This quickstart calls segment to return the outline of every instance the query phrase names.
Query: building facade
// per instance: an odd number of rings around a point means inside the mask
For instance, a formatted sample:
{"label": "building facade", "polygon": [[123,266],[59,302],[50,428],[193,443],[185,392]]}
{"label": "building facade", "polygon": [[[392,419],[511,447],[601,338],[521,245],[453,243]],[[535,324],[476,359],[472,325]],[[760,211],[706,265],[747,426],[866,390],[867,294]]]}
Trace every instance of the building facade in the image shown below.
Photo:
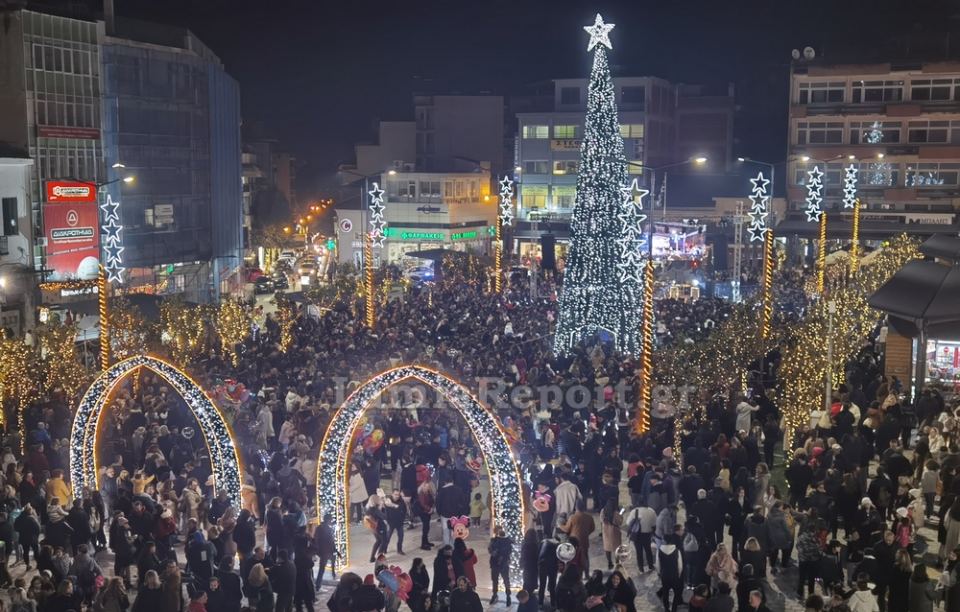
{"label": "building facade", "polygon": [[2,228],[0,232],[0,329],[8,330],[16,335],[33,326],[35,298],[33,271],[31,252],[32,247],[31,178],[31,167],[34,161],[27,157],[25,151],[19,151],[0,145],[0,214],[2,218]]}
{"label": "building facade", "polygon": [[849,236],[851,211],[842,207],[844,169],[852,164],[858,169],[858,195],[861,200],[862,235],[867,239],[882,239],[904,231],[921,235],[956,231],[956,213],[960,200],[960,63],[910,63],[894,64],[846,65],[796,64],[791,71],[788,161],[787,165],[789,212],[780,234],[813,237],[817,231],[816,224],[806,222],[804,213],[808,173],[816,164],[823,173],[823,208],[828,214],[828,231],[832,238]]}
{"label": "building facade", "polygon": [[[498,199],[491,193],[491,173],[487,171],[463,173],[396,172],[383,175],[385,232],[383,248],[374,248],[374,258],[377,265],[385,263],[408,267],[416,265],[417,261],[405,255],[416,251],[441,248],[486,255],[495,229]],[[339,262],[361,264],[364,228],[369,218],[369,210],[354,206],[336,206],[336,219]]]}
{"label": "building facade", "polygon": [[[587,102],[589,79],[554,79],[553,95],[539,96],[537,105],[542,108],[517,113],[517,131],[515,139],[514,170],[517,186],[517,226],[513,235],[521,254],[537,252],[539,236],[547,229],[563,241],[576,199],[576,184]],[[723,169],[731,162],[734,107],[732,88],[717,92],[701,86],[677,85],[656,77],[623,77],[613,79],[617,106],[629,173],[645,182],[649,180],[642,167],[661,167],[684,159],[707,156],[712,167]],[[682,167],[671,172],[683,173]]]}
{"label": "building facade", "polygon": [[[123,228],[122,255],[126,284],[150,292],[185,293],[188,299],[203,301],[216,298],[221,291],[239,289],[243,223],[240,173],[239,90],[214,54],[186,30],[128,21],[109,24],[21,10],[8,13],[9,27],[0,42],[0,140],[24,148],[33,160],[29,183],[32,229],[30,257],[38,281],[89,277],[98,256],[98,207],[108,196],[116,203]],[[81,248],[58,243],[54,225],[60,223],[56,189],[65,183],[92,189],[91,197],[74,211],[92,231],[88,255],[75,262],[69,256]],[[132,176],[131,184],[120,180]]]}

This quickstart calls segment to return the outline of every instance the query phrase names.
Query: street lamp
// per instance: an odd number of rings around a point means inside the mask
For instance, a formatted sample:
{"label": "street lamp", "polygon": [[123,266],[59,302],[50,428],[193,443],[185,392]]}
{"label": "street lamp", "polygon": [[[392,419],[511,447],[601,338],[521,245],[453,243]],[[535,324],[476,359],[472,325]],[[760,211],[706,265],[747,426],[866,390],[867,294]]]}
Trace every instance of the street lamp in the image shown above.
{"label": "street lamp", "polygon": [[[670,168],[688,165],[702,166],[708,162],[708,158],[704,156],[695,157],[659,166],[652,166],[637,162],[621,160],[629,166],[639,168],[641,172],[647,171],[651,171],[651,193],[654,192],[657,181],[657,173],[662,172]],[[662,203],[663,207],[662,219],[665,220],[666,216],[666,195],[665,192]],[[651,231],[651,254],[652,252],[652,229]]]}

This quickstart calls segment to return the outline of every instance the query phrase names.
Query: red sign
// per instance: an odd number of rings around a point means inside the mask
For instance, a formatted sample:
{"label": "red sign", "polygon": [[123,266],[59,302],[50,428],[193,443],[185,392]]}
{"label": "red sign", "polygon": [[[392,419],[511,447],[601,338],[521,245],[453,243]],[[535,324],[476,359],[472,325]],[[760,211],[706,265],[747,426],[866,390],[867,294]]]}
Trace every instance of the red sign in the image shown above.
{"label": "red sign", "polygon": [[100,130],[97,128],[73,127],[67,126],[38,126],[38,136],[49,138],[66,138],[77,139],[100,140]]}
{"label": "red sign", "polygon": [[87,183],[67,181],[48,181],[46,184],[46,198],[47,202],[72,202],[97,203],[97,193],[96,186],[91,183]]}
{"label": "red sign", "polygon": [[99,220],[97,203],[93,202],[57,202],[45,204],[43,208],[43,220],[47,245],[46,268],[53,271],[52,280],[77,279],[89,279],[97,277],[99,258]]}

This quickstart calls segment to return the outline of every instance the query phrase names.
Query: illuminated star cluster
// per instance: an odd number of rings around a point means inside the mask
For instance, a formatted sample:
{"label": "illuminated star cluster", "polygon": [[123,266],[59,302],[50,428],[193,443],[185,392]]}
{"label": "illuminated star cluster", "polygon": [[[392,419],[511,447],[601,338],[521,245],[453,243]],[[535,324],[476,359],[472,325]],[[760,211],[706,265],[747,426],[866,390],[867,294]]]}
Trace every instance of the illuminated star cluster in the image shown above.
{"label": "illuminated star cluster", "polygon": [[512,204],[512,199],[514,194],[513,181],[509,176],[505,176],[499,181],[500,189],[500,194],[499,215],[502,226],[511,226],[513,217]]}
{"label": "illuminated star cluster", "polygon": [[633,282],[638,284],[643,282],[643,257],[647,254],[648,240],[642,224],[648,217],[643,213],[644,209],[643,200],[650,192],[639,188],[637,179],[633,179],[631,183],[621,189],[623,199],[618,217],[622,223],[621,236],[616,240],[621,250],[621,257],[616,266],[619,272],[621,282]]}
{"label": "illuminated star cluster", "polygon": [[384,211],[385,209],[383,197],[385,191],[379,187],[378,183],[374,182],[372,190],[368,192],[371,198],[369,208],[371,216],[370,221],[370,236],[373,245],[381,249],[384,243],[386,223],[384,219]]}
{"label": "illuminated star cluster", "polygon": [[101,229],[103,234],[101,239],[104,263],[104,268],[110,282],[122,283],[125,269],[122,265],[122,254],[123,250],[121,234],[123,227],[119,222],[120,220],[118,210],[120,202],[114,202],[108,193],[105,201],[100,207],[103,212]]}
{"label": "illuminated star cluster", "polygon": [[615,26],[615,24],[605,24],[601,15],[598,13],[595,17],[595,21],[593,25],[583,26],[583,28],[590,36],[587,50],[592,51],[598,44],[604,46],[608,49],[612,50],[612,45],[609,39],[609,33]]}
{"label": "illuminated star cluster", "polygon": [[161,376],[184,400],[197,420],[209,453],[216,489],[225,489],[232,504],[239,509],[241,484],[239,458],[230,430],[219,411],[201,387],[187,375],[169,363],[154,357],[140,355],[119,362],[100,374],[89,387],[78,405],[71,430],[70,445],[70,472],[74,495],[81,495],[85,488],[97,490],[99,462],[97,455],[97,441],[100,416],[114,390],[128,374],[142,367],[146,367]]}
{"label": "illuminated star cluster", "polygon": [[761,171],[756,178],[751,178],[750,181],[752,185],[750,198],[751,202],[751,209],[748,215],[750,218],[750,224],[748,228],[751,242],[756,241],[763,241],[766,233],[768,231],[767,220],[769,212],[769,202],[770,196],[767,195],[767,189],[770,181],[763,176]]}
{"label": "illuminated star cluster", "polygon": [[852,164],[845,169],[843,193],[843,202],[844,208],[850,209],[854,208],[857,196],[858,168]]}
{"label": "illuminated star cluster", "polygon": [[808,171],[806,206],[807,222],[819,222],[822,213],[821,204],[822,203],[823,173],[817,165],[812,170]]}
{"label": "illuminated star cluster", "polygon": [[520,549],[524,533],[524,502],[517,460],[510,448],[504,430],[493,414],[462,386],[439,372],[418,366],[402,366],[384,372],[370,379],[347,398],[334,415],[325,433],[317,464],[318,519],[322,519],[327,513],[334,517],[334,536],[337,553],[337,567],[349,565],[349,533],[348,524],[350,504],[358,501],[349,498],[348,478],[353,435],[367,407],[393,385],[409,379],[416,379],[430,386],[462,415],[477,441],[489,471],[494,526],[501,526],[512,540],[511,571],[519,573]]}

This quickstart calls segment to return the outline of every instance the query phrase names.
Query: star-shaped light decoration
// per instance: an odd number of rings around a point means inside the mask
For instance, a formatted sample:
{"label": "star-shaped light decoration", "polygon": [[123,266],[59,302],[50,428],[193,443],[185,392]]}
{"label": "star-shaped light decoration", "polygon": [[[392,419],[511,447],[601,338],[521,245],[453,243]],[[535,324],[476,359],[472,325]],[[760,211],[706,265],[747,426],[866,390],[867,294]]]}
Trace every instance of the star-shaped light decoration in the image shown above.
{"label": "star-shaped light decoration", "polygon": [[618,244],[621,255],[620,259],[616,264],[621,282],[633,282],[638,284],[642,283],[643,256],[646,251],[648,243],[647,236],[643,229],[642,224],[647,218],[645,214],[643,201],[650,191],[639,188],[638,179],[634,178],[629,184],[620,188],[622,195],[621,205],[617,216],[621,223],[621,235],[614,241]]}
{"label": "star-shaped light decoration", "polygon": [[116,219],[119,220],[119,216],[117,210],[119,206],[119,202],[114,202],[109,194],[107,194],[106,201],[99,206],[104,213],[104,220]]}
{"label": "star-shaped light decoration", "polygon": [[512,207],[512,199],[514,194],[513,181],[509,176],[505,176],[499,181],[500,189],[499,217],[502,226],[507,226],[512,225],[513,214]]}
{"label": "star-shaped light decoration", "polygon": [[123,226],[117,223],[116,218],[111,218],[102,226],[102,230],[105,236],[104,240],[109,243],[110,242],[117,244],[119,244],[121,239],[120,236]]}
{"label": "star-shaped light decoration", "polygon": [[843,200],[844,208],[853,209],[857,198],[858,168],[852,164],[845,169],[845,173],[843,193],[844,193]]}
{"label": "star-shaped light decoration", "polygon": [[823,186],[822,181],[824,174],[817,165],[812,170],[808,171],[808,180],[806,185],[808,194],[806,200],[807,207],[805,211],[808,222],[819,221],[822,214],[821,206],[822,198],[821,191]]}
{"label": "star-shaped light decoration", "polygon": [[115,262],[119,264],[122,260],[121,255],[125,248],[117,244],[111,242],[106,244],[105,244],[103,248],[105,260],[108,262]]}
{"label": "star-shaped light decoration", "polygon": [[377,182],[373,182],[373,188],[367,193],[371,196],[371,201],[368,207],[371,213],[370,226],[370,234],[373,245],[379,248],[383,247],[385,236],[384,230],[386,225],[384,218],[384,213],[385,207],[383,199],[384,191]]}
{"label": "star-shaped light decoration", "polygon": [[107,277],[108,282],[122,283],[123,279],[122,275],[125,270],[125,268],[121,266],[119,262],[115,261],[109,261],[104,268],[108,278]]}
{"label": "star-shaped light decoration", "polygon": [[591,36],[588,45],[588,51],[592,51],[596,45],[600,44],[612,50],[612,45],[609,39],[609,33],[615,26],[615,24],[605,24],[600,13],[596,15],[594,24],[582,27]]}
{"label": "star-shaped light decoration", "polygon": [[748,229],[751,242],[764,240],[768,227],[766,221],[769,212],[768,208],[769,198],[767,194],[767,188],[771,181],[765,178],[761,171],[756,178],[749,179],[752,186],[749,198],[751,201],[751,209],[748,215],[751,220]]}

